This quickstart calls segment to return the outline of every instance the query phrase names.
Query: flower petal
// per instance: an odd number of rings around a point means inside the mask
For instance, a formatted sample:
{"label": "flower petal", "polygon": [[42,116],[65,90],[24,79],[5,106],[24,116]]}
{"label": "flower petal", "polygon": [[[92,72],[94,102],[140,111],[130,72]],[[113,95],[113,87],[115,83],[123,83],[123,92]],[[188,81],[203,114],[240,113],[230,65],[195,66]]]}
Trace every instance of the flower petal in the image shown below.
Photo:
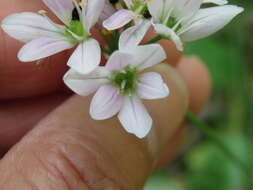
{"label": "flower petal", "polygon": [[138,86],[138,94],[140,98],[145,99],[158,99],[167,97],[169,95],[169,91],[168,87],[164,82],[160,74],[154,72],[150,72],[148,73],[144,73],[144,74],[140,76]]}
{"label": "flower petal", "polygon": [[162,62],[162,61],[166,59],[166,54],[163,48],[158,44],[153,44],[149,45],[145,45],[136,47],[135,48],[133,47],[126,52],[127,53],[133,56],[134,61],[131,61],[131,65],[137,66],[139,70],[143,70],[149,67],[151,67]]}
{"label": "flower petal", "polygon": [[38,14],[30,12],[24,12],[22,13],[12,14],[8,16],[4,19],[3,20],[1,24],[2,29],[9,35],[14,38],[23,42],[28,42],[43,36],[51,36],[51,37],[59,35],[58,33],[61,26],[59,24],[59,28],[55,26],[58,24],[52,25],[46,18]]}
{"label": "flower petal", "polygon": [[108,119],[114,116],[119,112],[123,102],[123,98],[119,93],[117,89],[110,85],[102,85],[96,93],[91,102],[90,110],[90,114],[93,119],[98,120],[103,120]]}
{"label": "flower petal", "polygon": [[86,74],[91,72],[99,66],[101,59],[101,51],[99,43],[95,40],[93,39],[89,39],[78,46],[71,56],[67,64],[70,67],[78,72],[83,73],[81,74]]}
{"label": "flower petal", "polygon": [[228,1],[226,0],[203,0],[203,3],[212,3],[218,5],[224,5],[228,3]]}
{"label": "flower petal", "polygon": [[124,102],[119,114],[118,117],[122,125],[127,132],[135,135],[139,138],[143,138],[148,134],[151,129],[152,125],[152,119],[144,106],[139,98],[135,96],[125,96],[124,98]]}
{"label": "flower petal", "polygon": [[163,15],[164,13],[165,8],[166,10],[166,5],[165,7],[166,2],[163,0],[150,0],[152,1],[147,1],[148,8],[150,13],[152,16],[154,22],[159,22],[162,18],[165,15]]}
{"label": "flower petal", "polygon": [[118,70],[119,71],[126,67],[126,66],[131,65],[135,61],[133,56],[129,54],[118,51],[117,51],[112,54],[107,62],[105,68],[106,66],[106,69],[114,71],[114,70]]}
{"label": "flower petal", "polygon": [[176,46],[179,51],[183,51],[183,44],[180,38],[173,30],[169,28],[164,25],[160,24],[156,24],[155,23],[154,28],[156,32],[169,38],[174,42]]}
{"label": "flower petal", "polygon": [[151,22],[147,20],[142,20],[142,21],[139,25],[133,26],[124,31],[121,35],[119,41],[119,48],[120,50],[127,49],[131,48],[138,45],[141,42],[148,30],[151,25]]}
{"label": "flower petal", "polygon": [[107,83],[108,82],[107,77],[109,73],[108,72],[104,67],[98,67],[98,68],[89,74],[87,75],[83,75],[79,73],[72,69],[71,69],[64,75],[63,79],[65,84],[73,91],[77,94],[83,96],[87,96],[93,93],[101,86]]}
{"label": "flower petal", "polygon": [[184,41],[191,41],[206,37],[216,32],[222,28],[232,20],[232,19],[243,11],[243,8],[236,6],[230,5],[226,5],[224,6],[220,6],[202,9],[198,12],[190,22],[192,23],[186,28],[185,28],[181,31],[179,31],[181,39]]}
{"label": "flower petal", "polygon": [[91,27],[93,27],[97,22],[103,10],[105,4],[105,0],[83,0],[81,1],[87,5],[85,6],[82,7],[83,18],[84,17],[83,21],[84,23],[82,24],[86,27],[86,31],[90,31]]}
{"label": "flower petal", "polygon": [[72,20],[72,11],[74,10],[74,6],[72,1],[70,0],[43,0],[43,1],[47,6],[47,7],[51,9],[54,13],[64,24],[68,26],[69,25],[71,20]]}
{"label": "flower petal", "polygon": [[193,16],[200,8],[203,1],[204,0],[176,0],[176,3],[173,11],[173,15],[179,19],[184,18],[182,17],[187,18]]}
{"label": "flower petal", "polygon": [[116,12],[116,10],[112,5],[112,4],[106,1],[102,12],[100,16],[98,21],[99,25],[103,26],[101,25],[103,25],[103,21],[105,21],[107,19]]}
{"label": "flower petal", "polygon": [[128,23],[133,20],[133,15],[132,11],[124,9],[122,9],[120,10],[115,13],[110,17],[103,22],[103,26],[108,30],[113,30],[118,29],[124,26]]}
{"label": "flower petal", "polygon": [[72,44],[65,40],[61,38],[61,36],[57,37],[59,38],[46,37],[42,37],[34,40],[28,43],[21,48],[18,54],[18,57],[20,61],[25,62],[30,62],[44,58],[58,53],[67,49],[69,49],[73,47],[73,44]]}

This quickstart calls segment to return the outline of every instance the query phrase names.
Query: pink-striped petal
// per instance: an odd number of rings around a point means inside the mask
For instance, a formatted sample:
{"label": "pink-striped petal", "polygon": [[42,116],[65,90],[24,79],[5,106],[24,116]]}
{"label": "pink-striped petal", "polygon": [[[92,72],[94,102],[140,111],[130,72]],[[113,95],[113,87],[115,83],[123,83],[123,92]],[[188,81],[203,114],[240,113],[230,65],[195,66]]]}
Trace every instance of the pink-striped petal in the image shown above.
{"label": "pink-striped petal", "polygon": [[150,45],[145,45],[141,46],[133,47],[126,52],[132,56],[134,60],[135,61],[131,61],[131,65],[138,67],[139,70],[143,70],[149,67],[151,67],[162,62],[162,61],[166,59],[166,54],[163,48],[158,44],[152,44]]}
{"label": "pink-striped petal", "polygon": [[123,98],[122,97],[119,93],[117,89],[112,86],[108,85],[104,85],[99,88],[92,100],[90,108],[90,114],[93,119],[98,120],[103,120],[108,119],[116,115],[119,111],[121,107],[123,102]]}
{"label": "pink-striped petal", "polygon": [[72,12],[74,8],[74,6],[72,0],[43,0],[43,1],[47,6],[47,7],[51,9],[54,13],[64,24],[68,26],[69,25],[72,18]]}
{"label": "pink-striped petal", "polygon": [[186,42],[195,40],[203,38],[215,33],[221,29],[227,24],[235,17],[242,12],[243,12],[244,9],[240,7],[231,5],[225,5],[223,6],[219,6],[207,8],[200,9],[198,12],[189,22],[190,23],[188,27],[182,28],[183,31],[179,31],[179,34],[182,40]]}
{"label": "pink-striped petal", "polygon": [[111,3],[107,2],[106,2],[104,6],[103,10],[99,18],[98,23],[98,24],[102,26],[104,20],[105,21],[107,19],[116,12],[116,9],[113,7]]}
{"label": "pink-striped petal", "polygon": [[103,22],[103,26],[108,30],[113,30],[118,29],[124,26],[133,20],[133,12],[129,10],[123,9],[122,9],[113,14],[113,15]]}
{"label": "pink-striped petal", "polygon": [[139,98],[134,95],[132,96],[125,95],[127,96],[124,96],[124,101],[118,117],[123,127],[127,132],[135,135],[139,138],[144,138],[150,132],[152,125],[152,119],[149,114],[145,107]]}
{"label": "pink-striped petal", "polygon": [[87,74],[91,72],[96,69],[99,65],[101,60],[101,51],[99,43],[94,39],[90,39],[80,44],[77,48],[73,53],[70,58],[67,64],[70,67],[78,72],[83,74]]}
{"label": "pink-striped petal", "polygon": [[140,76],[138,84],[138,96],[143,99],[159,99],[167,97],[169,95],[169,91],[168,87],[164,82],[160,74],[153,72],[147,72],[149,73],[145,73]]}
{"label": "pink-striped petal", "polygon": [[61,31],[62,26],[58,25],[58,27],[55,23],[55,25],[50,22],[44,17],[38,14],[30,12],[22,12],[24,13],[20,13],[12,14],[3,19],[1,26],[2,28],[7,34],[16,39],[23,42],[28,42],[37,38],[45,36],[51,37],[58,36]]}
{"label": "pink-striped petal", "polygon": [[93,27],[97,22],[103,10],[105,4],[105,0],[83,0],[81,1],[87,5],[82,7],[83,19],[83,24],[85,27],[86,31],[90,31],[91,27]]}
{"label": "pink-striped petal", "polygon": [[120,51],[117,51],[113,53],[110,57],[106,64],[106,68],[109,70],[115,70],[119,71],[123,69],[127,66],[129,66],[133,64],[135,60],[134,59],[132,55],[125,53],[124,53]]}
{"label": "pink-striped petal", "polygon": [[21,48],[18,54],[18,57],[20,61],[25,62],[30,62],[44,58],[58,53],[67,49],[69,49],[73,47],[73,44],[72,44],[65,40],[61,38],[42,37],[37,39],[36,39],[28,43]]}
{"label": "pink-striped petal", "polygon": [[72,69],[71,69],[67,72],[63,78],[65,84],[73,91],[77,94],[81,96],[87,96],[93,93],[101,86],[107,83],[108,81],[107,77],[109,73],[104,67],[98,67],[98,68],[89,74],[88,75],[84,75],[79,73]]}
{"label": "pink-striped petal", "polygon": [[147,20],[142,20],[139,24],[131,27],[124,31],[121,35],[119,41],[119,49],[122,50],[126,49],[124,50],[130,49],[133,47],[137,46],[141,42],[151,25],[151,22]]}

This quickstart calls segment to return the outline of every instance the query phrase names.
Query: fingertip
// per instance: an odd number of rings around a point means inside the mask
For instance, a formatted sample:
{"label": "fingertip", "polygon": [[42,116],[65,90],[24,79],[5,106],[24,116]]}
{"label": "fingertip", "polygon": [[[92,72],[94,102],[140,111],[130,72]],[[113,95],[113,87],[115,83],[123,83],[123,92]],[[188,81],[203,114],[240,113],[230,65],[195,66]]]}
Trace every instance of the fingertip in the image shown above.
{"label": "fingertip", "polygon": [[153,133],[156,138],[149,138],[149,142],[151,151],[156,158],[160,160],[159,155],[163,155],[166,151],[167,153],[168,140],[171,139],[180,126],[184,119],[184,117],[188,109],[188,93],[185,82],[176,69],[165,62],[164,64],[160,64],[149,69],[151,71],[160,73],[164,80],[170,90],[170,94],[167,98],[151,101],[144,101],[152,117],[154,122],[153,127]]}
{"label": "fingertip", "polygon": [[199,58],[195,57],[183,57],[180,61],[176,68],[181,76],[184,80],[187,86],[189,94],[189,98],[190,102],[189,106],[190,110],[197,113],[201,111],[206,104],[208,103],[210,96],[212,88],[212,84],[210,75],[207,67],[206,66]]}

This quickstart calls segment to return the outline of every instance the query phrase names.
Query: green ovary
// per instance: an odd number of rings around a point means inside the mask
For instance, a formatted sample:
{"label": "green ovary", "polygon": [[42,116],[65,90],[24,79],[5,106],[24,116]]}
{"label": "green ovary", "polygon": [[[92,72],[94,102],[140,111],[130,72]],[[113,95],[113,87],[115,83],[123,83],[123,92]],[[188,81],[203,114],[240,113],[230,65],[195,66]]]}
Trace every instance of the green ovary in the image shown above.
{"label": "green ovary", "polygon": [[114,72],[113,76],[111,80],[113,85],[120,89],[120,92],[123,94],[129,94],[135,91],[136,90],[137,78],[138,80],[137,74],[137,70],[129,67],[126,67],[123,72]]}
{"label": "green ovary", "polygon": [[85,31],[84,31],[82,23],[78,20],[73,20],[70,22],[69,29],[69,30],[73,32],[74,33],[79,36],[83,36],[85,33]]}
{"label": "green ovary", "polygon": [[[64,35],[68,38],[71,43],[81,42],[82,41],[86,39],[89,35],[84,29],[82,23],[78,20],[72,20],[67,28],[67,30],[66,30]],[[73,33],[81,38],[82,40],[77,39],[73,36],[72,32]]]}

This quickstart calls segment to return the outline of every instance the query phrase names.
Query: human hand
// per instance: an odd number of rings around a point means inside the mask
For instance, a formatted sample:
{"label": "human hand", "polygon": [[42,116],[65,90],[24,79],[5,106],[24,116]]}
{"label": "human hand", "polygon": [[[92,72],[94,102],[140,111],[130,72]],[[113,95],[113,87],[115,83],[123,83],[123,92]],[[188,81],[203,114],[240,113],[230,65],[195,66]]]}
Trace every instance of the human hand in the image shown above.
{"label": "human hand", "polygon": [[[68,52],[52,57],[47,64],[40,68],[33,63],[19,63],[15,55],[22,44],[6,36],[1,29],[0,43],[0,100],[0,153],[8,152],[0,162],[0,189],[126,189],[133,190],[141,188],[152,171],[174,158],[179,145],[182,140],[184,133],[183,123],[184,115],[188,108],[188,102],[190,102],[190,108],[198,113],[207,101],[210,90],[210,83],[206,69],[197,58],[180,58],[173,45],[163,41],[161,42],[168,53],[171,63],[178,63],[174,68],[164,64],[151,68],[162,74],[171,91],[170,96],[166,99],[149,102],[145,102],[154,120],[154,127],[148,138],[141,140],[125,132],[115,118],[101,122],[92,120],[88,114],[89,98],[82,98],[78,96],[69,97],[65,92],[61,77],[67,69],[66,64]],[[2,10],[0,19],[11,13],[26,11],[37,11],[41,9],[46,9],[41,2],[29,0],[8,0],[0,3]],[[16,144],[11,150],[10,147],[14,144]],[[28,130],[32,131],[26,134]]]}

